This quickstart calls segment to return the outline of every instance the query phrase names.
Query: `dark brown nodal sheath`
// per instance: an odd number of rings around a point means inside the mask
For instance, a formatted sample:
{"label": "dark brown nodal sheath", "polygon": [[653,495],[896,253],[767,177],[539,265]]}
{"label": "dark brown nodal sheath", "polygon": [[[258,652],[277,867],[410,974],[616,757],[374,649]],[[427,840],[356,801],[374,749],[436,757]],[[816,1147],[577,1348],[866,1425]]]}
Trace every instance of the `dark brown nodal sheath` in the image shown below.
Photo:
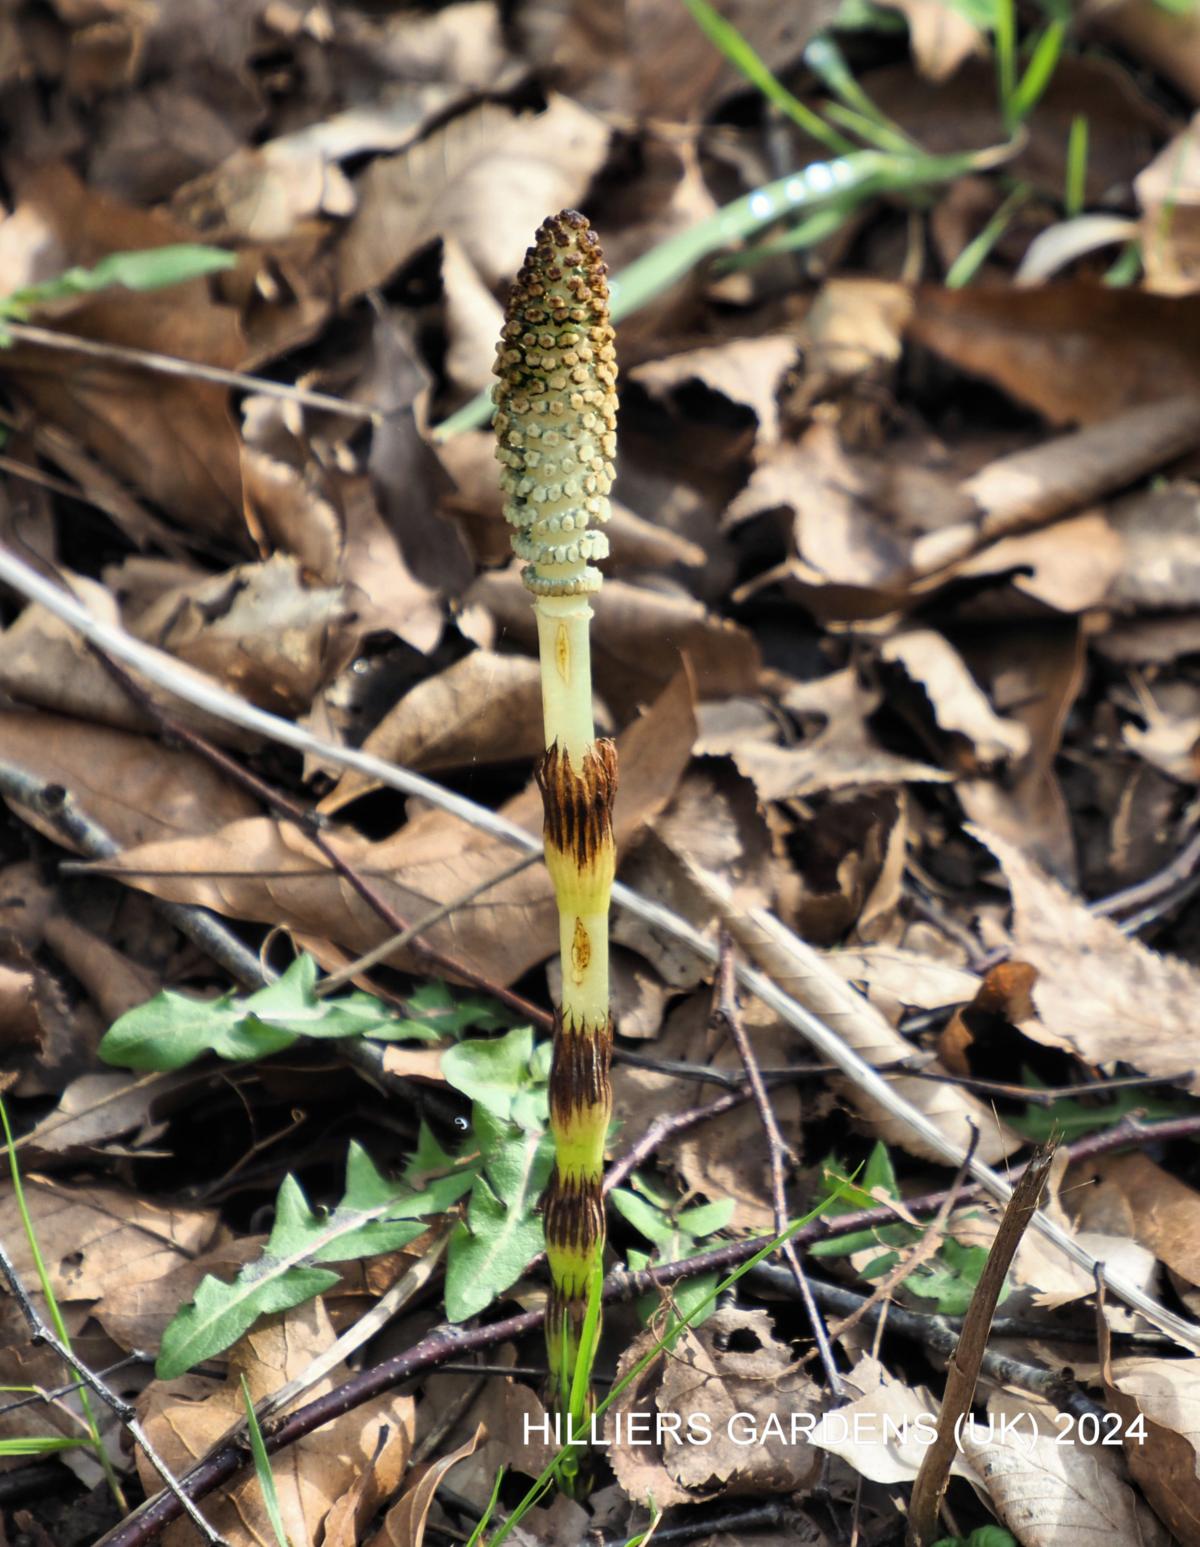
{"label": "dark brown nodal sheath", "polygon": [[541,666],[546,751],[536,771],[543,798],[545,854],[559,909],[563,991],[556,1021],[550,1088],[550,1122],[555,1144],[555,1166],[543,1209],[552,1288],[546,1326],[553,1395],[558,1410],[578,1423],[587,1407],[571,1400],[586,1388],[598,1326],[598,1300],[588,1315],[602,1275],[605,1223],[601,1186],[605,1140],[611,1113],[608,917],[615,858],[611,809],[617,785],[617,755],[613,742],[594,737],[589,640],[590,599],[602,583],[593,561],[608,555],[607,538],[595,528],[608,520],[615,448],[616,364],[605,268],[597,236],[580,213],[566,210],[541,224],[512,290],[496,359],[495,424],[501,481],[516,554],[526,561],[522,579],[534,598]]}

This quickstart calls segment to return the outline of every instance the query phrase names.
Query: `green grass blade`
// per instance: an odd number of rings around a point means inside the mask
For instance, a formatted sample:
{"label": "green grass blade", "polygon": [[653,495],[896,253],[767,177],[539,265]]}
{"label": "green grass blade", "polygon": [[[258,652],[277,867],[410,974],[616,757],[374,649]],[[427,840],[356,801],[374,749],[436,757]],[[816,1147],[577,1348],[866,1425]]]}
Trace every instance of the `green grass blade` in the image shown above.
{"label": "green grass blade", "polygon": [[248,1435],[255,1470],[262,1493],[269,1522],[278,1547],[290,1547],[285,1527],[272,1468],[245,1375],[241,1375],[241,1385],[246,1414]]}
{"label": "green grass blade", "polygon": [[1009,108],[1012,127],[1019,125],[1035,107],[1049,85],[1060,58],[1067,28],[1063,22],[1052,22],[1040,35],[1034,47],[1033,54],[1022,78],[1012,95]]}
{"label": "green grass blade", "polygon": [[1028,199],[1031,190],[1025,185],[1020,185],[1005,200],[984,227],[959,255],[947,273],[945,284],[948,289],[963,288],[973,279],[1023,203]]}
{"label": "green grass blade", "polygon": [[88,1449],[92,1448],[89,1441],[74,1440],[64,1436],[20,1436],[0,1439],[0,1457],[11,1457],[16,1458],[41,1456],[68,1450],[83,1448]]}
{"label": "green grass blade", "polygon": [[842,103],[842,112],[838,114],[835,103],[826,109],[828,117],[844,124],[862,138],[882,149],[902,154],[911,154],[920,150],[908,135],[874,103],[850,70],[840,49],[828,34],[821,34],[810,42],[804,53],[804,62]]}
{"label": "green grass blade", "polygon": [[[825,162],[818,162],[756,190],[727,205],[706,220],[658,245],[619,273],[610,283],[611,312],[614,322],[634,313],[682,278],[710,254],[743,241],[768,224],[792,214],[813,212],[835,201],[863,201],[879,193],[916,190],[994,165],[1007,149],[942,156],[919,154],[899,155],[870,150]],[[490,391],[486,389],[435,428],[435,440],[443,440],[487,422],[492,408]]]}
{"label": "green grass blade", "polygon": [[1017,45],[1015,0],[997,0],[995,18],[995,51],[999,100],[1006,127],[1011,134],[1016,127],[1017,121],[1013,113],[1013,100],[1016,84],[1016,55]]}
{"label": "green grass blade", "polygon": [[[3,1129],[15,1199],[37,1275],[54,1331],[64,1348],[71,1349],[70,1339],[56,1299],[29,1210],[6,1105],[0,1096],[0,1125]],[[128,1507],[119,1481],[101,1438],[90,1393],[82,1384],[79,1389],[79,1400],[90,1438],[89,1443],[101,1464],[111,1493],[119,1508],[125,1513]]]}
{"label": "green grass blade", "polygon": [[1086,115],[1078,114],[1073,117],[1069,133],[1064,193],[1064,211],[1068,218],[1075,218],[1083,212],[1086,198],[1086,181],[1089,147],[1089,121]]}
{"label": "green grass blade", "polygon": [[856,147],[834,130],[815,112],[799,100],[778,79],[741,33],[706,0],[684,0],[685,5],[700,28],[709,39],[764,97],[789,117],[807,134],[836,155],[846,154]]}

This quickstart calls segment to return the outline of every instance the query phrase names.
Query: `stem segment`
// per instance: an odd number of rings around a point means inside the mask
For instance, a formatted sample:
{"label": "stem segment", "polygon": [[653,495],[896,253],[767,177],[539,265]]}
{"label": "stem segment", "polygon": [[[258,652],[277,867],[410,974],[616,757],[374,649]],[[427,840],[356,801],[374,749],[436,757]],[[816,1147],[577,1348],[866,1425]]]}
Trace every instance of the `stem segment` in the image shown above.
{"label": "stem segment", "polygon": [[544,1205],[545,1240],[552,1285],[546,1324],[553,1401],[568,1421],[581,1426],[589,1404],[588,1378],[599,1333],[599,1299],[605,1231],[602,1185],[604,1147],[611,1112],[608,917],[615,864],[612,811],[618,776],[615,744],[594,736],[589,641],[590,595],[600,588],[601,574],[589,561],[607,555],[607,539],[591,525],[608,520],[615,447],[616,367],[605,269],[596,235],[581,215],[566,211],[542,224],[514,286],[497,355],[496,427],[507,518],[514,528],[513,550],[527,561],[522,578],[536,601],[546,751],[536,770],[544,807],[545,856],[558,903],[563,987],[556,1018],[550,1088],[550,1121],[557,1158]]}

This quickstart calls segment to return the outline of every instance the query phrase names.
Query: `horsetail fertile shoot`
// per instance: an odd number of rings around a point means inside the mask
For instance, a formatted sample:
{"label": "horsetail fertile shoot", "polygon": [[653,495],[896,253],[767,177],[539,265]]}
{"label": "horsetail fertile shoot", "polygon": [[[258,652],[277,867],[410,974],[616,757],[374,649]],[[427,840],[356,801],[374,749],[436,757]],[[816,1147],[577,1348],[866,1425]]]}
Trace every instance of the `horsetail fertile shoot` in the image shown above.
{"label": "horsetail fertile shoot", "polygon": [[589,640],[590,600],[603,579],[591,561],[608,555],[607,538],[592,525],[608,521],[615,449],[616,361],[605,268],[596,234],[578,212],[565,211],[541,224],[512,290],[498,352],[495,425],[505,508],[537,620],[546,750],[536,769],[543,800],[545,855],[559,910],[563,998],[556,1014],[550,1088],[550,1122],[556,1159],[543,1210],[551,1289],[546,1325],[553,1401],[572,1425],[581,1426],[590,1403],[588,1384],[597,1339],[605,1228],[602,1182],[604,1146],[611,1113],[608,913],[615,862],[612,812],[617,780],[616,747],[594,733]]}

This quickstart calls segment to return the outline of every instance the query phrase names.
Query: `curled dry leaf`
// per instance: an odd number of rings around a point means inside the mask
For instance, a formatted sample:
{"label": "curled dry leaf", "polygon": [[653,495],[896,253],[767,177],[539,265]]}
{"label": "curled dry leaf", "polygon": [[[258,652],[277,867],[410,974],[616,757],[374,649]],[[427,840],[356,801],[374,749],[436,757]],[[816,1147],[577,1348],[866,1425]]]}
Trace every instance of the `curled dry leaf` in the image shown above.
{"label": "curled dry leaf", "polygon": [[516,112],[500,103],[486,102],[458,116],[396,156],[377,159],[355,185],[359,203],[358,214],[338,248],[338,292],[343,301],[384,283],[418,248],[438,235],[455,237],[486,285],[495,285],[516,273],[530,238],[546,211],[578,204],[606,152],[610,132],[601,120],[565,97],[551,93],[544,112]]}
{"label": "curled dry leaf", "polygon": [[379,1528],[369,1539],[366,1547],[422,1547],[429,1513],[438,1488],[446,1476],[457,1463],[471,1456],[483,1437],[483,1430],[480,1426],[475,1434],[455,1450],[432,1464],[413,1488],[407,1492],[388,1512]]}
{"label": "curled dry leaf", "polygon": [[1103,1316],[1098,1318],[1102,1375],[1108,1407],[1121,1419],[1125,1455],[1129,1470],[1158,1515],[1181,1543],[1200,1539],[1200,1388],[1200,1360],[1193,1358],[1176,1360],[1136,1357],[1113,1361],[1109,1328]]}
{"label": "curled dry leaf", "polygon": [[908,629],[889,638],[880,649],[884,660],[898,663],[912,680],[920,683],[928,696],[940,729],[962,736],[971,744],[979,761],[985,764],[1023,756],[1030,748],[1030,735],[1024,726],[997,714],[955,648],[939,633],[931,629]]}
{"label": "curled dry leaf", "polygon": [[[183,1472],[246,1416],[240,1381],[243,1374],[256,1404],[302,1372],[334,1342],[335,1333],[321,1299],[262,1322],[231,1349],[229,1379],[221,1383],[193,1374],[171,1382],[155,1381],[139,1404],[143,1425],[167,1464],[178,1473]],[[415,1403],[412,1397],[388,1392],[291,1445],[271,1460],[282,1519],[290,1541],[297,1544],[320,1541],[322,1527],[336,1504],[387,1454],[392,1435],[403,1433],[410,1449],[415,1423]],[[207,1518],[233,1547],[258,1547],[274,1540],[258,1480],[251,1469],[204,1506]],[[163,1538],[168,1547],[181,1547],[195,1539],[192,1526],[183,1520],[170,1525]],[[157,1475],[139,1451],[138,1468],[149,1492],[160,1486]],[[322,1395],[337,1383],[333,1373],[313,1387],[309,1396]],[[393,1450],[387,1465],[398,1475],[402,1463]]]}
{"label": "curled dry leaf", "polygon": [[1104,1065],[1122,1061],[1147,1074],[1170,1077],[1192,1071],[1187,1089],[1200,1094],[1200,1043],[1191,1012],[1200,992],[1200,972],[1181,959],[1157,954],[1123,933],[1111,920],[1091,914],[1078,899],[1025,858],[1017,847],[980,828],[967,829],[998,858],[1013,896],[1013,952],[1038,970],[1032,998],[1041,1019],[1023,1029],[1035,1040],[1072,1050],[1084,1063]]}
{"label": "curled dry leaf", "polygon": [[981,31],[965,12],[941,0],[887,0],[888,7],[901,11],[908,23],[913,57],[922,74],[933,81],[941,81],[952,75],[967,57],[987,55],[987,45]]}
{"label": "curled dry leaf", "polygon": [[995,1419],[1007,1418],[1013,1426],[1007,1433],[995,1424],[990,1434],[983,1423],[976,1432],[964,1426],[961,1451],[975,1469],[1005,1524],[1018,1535],[1023,1547],[1102,1547],[1117,1542],[1134,1547],[1169,1547],[1169,1533],[1129,1485],[1118,1452],[1102,1444],[1085,1445],[1064,1434],[1054,1410],[1035,1405],[1034,1401],[1000,1393],[989,1399],[988,1414]]}
{"label": "curled dry leaf", "polygon": [[862,688],[853,667],[826,677],[789,686],[781,695],[782,705],[796,715],[821,714],[826,720],[825,728],[795,746],[749,738],[739,730],[706,732],[696,747],[699,753],[726,753],[753,784],[760,801],[767,802],[857,786],[949,781],[951,775],[927,764],[886,751],[871,736],[864,719],[879,705],[881,695]]}
{"label": "curled dry leaf", "polygon": [[[718,1309],[699,1327],[682,1333],[665,1362],[650,1367],[615,1403],[606,1420],[606,1434],[612,1437],[610,1456],[617,1478],[632,1499],[652,1495],[659,1507],[725,1494],[808,1491],[819,1476],[821,1459],[804,1438],[821,1396],[814,1382],[795,1367],[788,1348],[776,1339],[766,1310]],[[648,1330],[636,1339],[618,1363],[622,1374],[653,1346],[658,1334]]]}
{"label": "curled dry leaf", "polygon": [[1139,1242],[1174,1272],[1195,1286],[1200,1283],[1200,1193],[1140,1152],[1085,1161],[1073,1169],[1069,1197],[1082,1229],[1106,1229],[1115,1235],[1127,1235]]}
{"label": "curled dry leaf", "polygon": [[644,363],[632,369],[629,378],[645,387],[655,398],[666,398],[675,390],[694,382],[734,403],[749,408],[758,422],[760,442],[771,444],[779,438],[780,420],[777,393],[782,378],[795,362],[799,347],[795,338],[769,334],[757,338],[735,339]]}
{"label": "curled dry leaf", "polygon": [[[542,752],[540,671],[537,662],[527,657],[503,655],[487,650],[478,650],[409,690],[366,738],[362,749],[416,771],[431,771],[503,761],[526,760]],[[349,769],[320,804],[321,811],[335,812],[354,799],[379,787],[378,782]]]}
{"label": "curled dry leaf", "polygon": [[[879,1065],[910,1057],[914,1047],[889,1024],[877,1008],[830,967],[826,958],[784,927],[775,917],[761,909],[738,910],[726,890],[711,878],[697,875],[697,885],[707,890],[724,923],[743,950],[789,994],[833,1028],[868,1063]],[[975,1132],[979,1133],[976,1155],[990,1165],[1011,1153],[1023,1143],[980,1101],[957,1086],[900,1076],[893,1081],[895,1091],[942,1128],[948,1137],[966,1151]],[[847,1081],[838,1086],[870,1124],[874,1134],[888,1144],[896,1144],[914,1154],[935,1161],[942,1158],[906,1125]]]}
{"label": "curled dry leaf", "polygon": [[[598,691],[616,715],[629,714],[676,673],[680,654],[686,656],[695,680],[697,697],[707,699],[754,691],[761,663],[758,648],[751,634],[734,623],[713,616],[695,598],[608,580],[591,626],[594,677]],[[467,603],[478,602],[492,612],[501,629],[527,648],[534,648],[536,636],[534,616],[516,568],[505,572],[481,574],[467,594]]]}
{"label": "curled dry leaf", "polygon": [[[914,1388],[892,1377],[877,1360],[863,1356],[844,1378],[850,1400],[822,1417],[811,1434],[812,1445],[840,1457],[862,1476],[876,1483],[890,1484],[913,1481],[920,1468],[926,1445],[933,1439],[931,1418],[937,1408],[925,1387]],[[957,1455],[952,1466],[953,1475],[971,1477],[972,1469]]]}

